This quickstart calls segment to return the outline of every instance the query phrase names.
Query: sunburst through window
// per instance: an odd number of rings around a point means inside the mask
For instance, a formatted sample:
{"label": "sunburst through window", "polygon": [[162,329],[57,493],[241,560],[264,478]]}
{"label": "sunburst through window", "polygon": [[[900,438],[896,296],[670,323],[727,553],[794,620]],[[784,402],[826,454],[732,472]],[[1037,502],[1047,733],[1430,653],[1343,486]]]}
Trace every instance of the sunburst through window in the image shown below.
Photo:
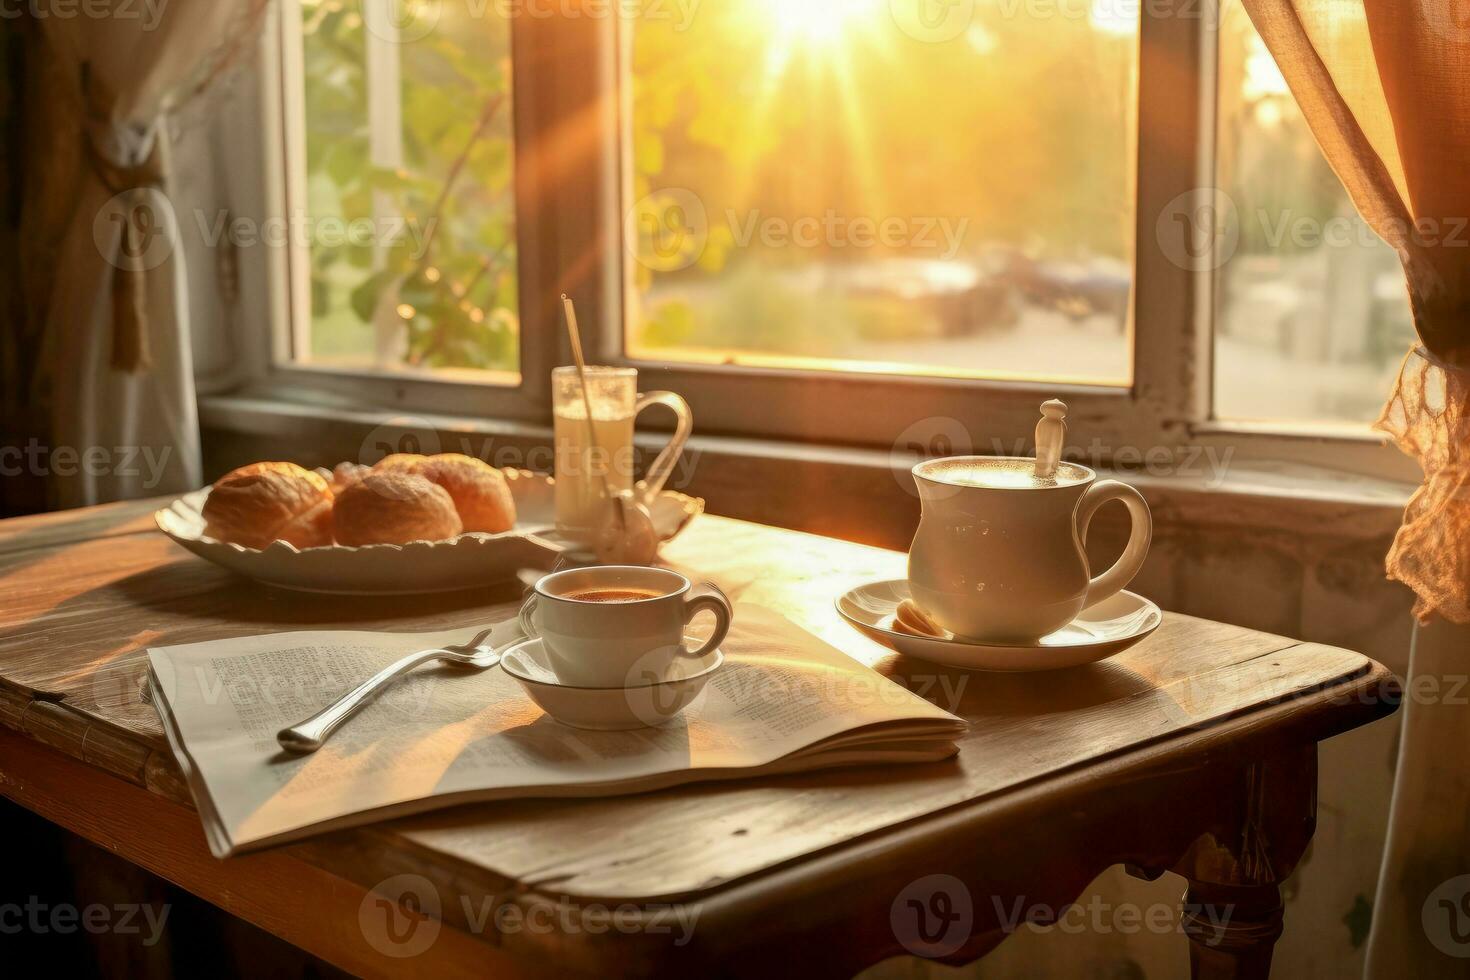
{"label": "sunburst through window", "polygon": [[1126,386],[1132,375],[1129,317],[1132,283],[1137,24],[1100,0],[1063,0],[1049,17],[1021,17],[1001,5],[978,5],[959,23],[903,17],[904,3],[885,0],[733,0],[703,5],[688,23],[646,16],[636,23],[629,73],[632,89],[630,200],[624,234],[630,282],[626,345],[631,356],[654,360],[973,377],[1021,377]]}

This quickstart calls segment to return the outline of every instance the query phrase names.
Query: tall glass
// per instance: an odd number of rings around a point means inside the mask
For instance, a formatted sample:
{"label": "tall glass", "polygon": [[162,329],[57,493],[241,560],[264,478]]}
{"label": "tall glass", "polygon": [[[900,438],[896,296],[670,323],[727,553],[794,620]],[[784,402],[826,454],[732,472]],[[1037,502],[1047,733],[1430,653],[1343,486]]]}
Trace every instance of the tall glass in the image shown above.
{"label": "tall glass", "polygon": [[[673,392],[638,393],[636,368],[588,366],[585,398],[576,367],[557,368],[552,374],[554,420],[557,530],[562,537],[592,545],[614,516],[610,501],[621,491],[632,491],[640,502],[647,504],[661,491],[683,451],[692,430],[692,412],[683,398]],[[664,405],[676,412],[676,430],[641,482],[634,483],[636,457],[633,438],[636,417],[652,405]]]}

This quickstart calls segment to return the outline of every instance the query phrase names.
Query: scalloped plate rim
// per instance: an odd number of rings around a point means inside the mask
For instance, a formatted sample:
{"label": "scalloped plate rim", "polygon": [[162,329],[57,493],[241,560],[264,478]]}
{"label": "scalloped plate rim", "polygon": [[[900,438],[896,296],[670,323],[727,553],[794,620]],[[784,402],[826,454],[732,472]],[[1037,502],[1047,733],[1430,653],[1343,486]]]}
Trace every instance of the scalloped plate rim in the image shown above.
{"label": "scalloped plate rim", "polygon": [[[551,557],[563,552],[559,542],[543,537],[554,532],[554,521],[531,522],[500,533],[466,532],[447,540],[357,546],[329,545],[302,549],[283,541],[274,541],[266,549],[255,549],[202,534],[201,512],[211,488],[207,487],[184,494],[154,512],[154,521],[160,532],[194,555],[237,574],[273,586],[306,593],[349,595],[423,595],[472,589],[514,580],[517,568],[488,565],[473,568],[461,578],[420,587],[404,587],[404,569],[398,565],[375,576],[372,569],[353,571],[358,587],[339,579],[329,582],[320,580],[338,563],[358,554],[376,562],[390,555],[431,560],[435,552],[515,555],[526,546]],[[658,496],[678,512],[661,544],[679,535],[705,508],[704,499],[666,490]],[[552,476],[508,468],[502,470],[511,481],[526,480],[537,484],[537,492],[547,493],[554,484]]]}
{"label": "scalloped plate rim", "polygon": [[377,551],[401,551],[411,548],[430,548],[460,546],[467,538],[481,544],[507,539],[520,539],[554,530],[554,524],[538,524],[497,533],[481,532],[464,532],[451,539],[436,540],[420,539],[401,544],[379,543],[360,546],[348,546],[337,544],[299,548],[286,541],[275,540],[265,549],[256,549],[215,538],[206,534],[190,535],[165,527],[166,514],[174,513],[174,508],[185,503],[191,497],[207,498],[208,488],[187,493],[154,513],[155,525],[167,536],[176,541],[185,541],[227,548],[237,553],[254,555],[258,554],[281,553],[304,555],[324,553],[340,554]]}

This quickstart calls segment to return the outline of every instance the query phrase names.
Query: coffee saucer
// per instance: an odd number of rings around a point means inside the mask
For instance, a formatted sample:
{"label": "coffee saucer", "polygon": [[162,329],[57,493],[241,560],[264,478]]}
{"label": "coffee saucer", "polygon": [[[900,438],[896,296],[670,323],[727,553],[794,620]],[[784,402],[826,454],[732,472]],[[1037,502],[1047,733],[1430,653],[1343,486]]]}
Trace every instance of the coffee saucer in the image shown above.
{"label": "coffee saucer", "polygon": [[865,584],[840,596],[836,602],[838,613],[859,631],[899,653],[950,666],[979,670],[1021,672],[1063,669],[1095,662],[1119,653],[1150,635],[1162,623],[1162,612],[1155,603],[1126,590],[1084,610],[1071,624],[1037,641],[1023,644],[985,643],[961,639],[918,636],[893,629],[896,607],[911,595],[904,579]]}
{"label": "coffee saucer", "polygon": [[581,687],[566,684],[559,679],[539,637],[518,643],[504,654],[500,667],[525,689],[531,700],[556,721],[574,728],[602,731],[620,731],[658,726],[670,721],[692,703],[724,661],[724,654],[718,649],[698,658],[680,658],[673,663],[669,679],[644,685],[612,688]]}

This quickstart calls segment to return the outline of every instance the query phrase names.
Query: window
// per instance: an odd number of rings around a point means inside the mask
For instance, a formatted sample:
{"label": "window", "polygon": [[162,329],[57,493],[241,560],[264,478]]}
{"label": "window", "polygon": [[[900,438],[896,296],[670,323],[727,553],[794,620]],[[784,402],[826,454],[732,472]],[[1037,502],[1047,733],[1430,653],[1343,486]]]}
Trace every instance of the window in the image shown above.
{"label": "window", "polygon": [[979,6],[967,23],[947,29],[906,17],[890,0],[745,0],[709,6],[686,24],[664,17],[637,21],[631,59],[631,203],[626,234],[633,259],[626,324],[628,353],[638,359],[985,378],[1021,378],[1127,386],[1132,374],[1129,316],[1133,263],[1137,18],[1116,16],[1107,0],[1040,23],[999,4]]}
{"label": "window", "polygon": [[1415,333],[1399,257],[1363,223],[1322,155],[1275,64],[1237,0],[1224,7],[1220,46],[1218,129],[1220,203],[1227,226],[1217,248],[1218,278],[1215,330],[1215,410],[1221,418],[1365,423],[1375,419]]}
{"label": "window", "polygon": [[[721,3],[476,0],[283,0],[265,82],[277,86],[261,152],[273,165],[272,208],[306,218],[272,281],[289,294],[264,387],[293,396],[318,388],[359,403],[548,423],[550,368],[567,360],[557,296],[576,298],[588,348],[599,361],[640,367],[646,388],[675,388],[692,403],[700,432],[887,447],[907,445],[916,427],[957,421],[981,451],[1029,437],[1041,398],[1065,395],[1106,464],[1119,447],[1177,449],[1216,436],[1296,454],[1261,434],[1260,419],[1320,435],[1325,421],[1375,453],[1365,427],[1411,334],[1397,261],[1354,217],[1236,0],[1213,23],[1210,4],[1090,0],[933,4],[926,0],[725,0]],[[1214,214],[1201,247],[1192,220]]]}
{"label": "window", "polygon": [[298,364],[347,369],[490,372],[484,379],[512,384],[519,379],[519,315],[512,126],[510,24],[489,5],[478,11],[462,4],[402,4],[380,0],[294,0],[283,5],[284,34],[300,76],[285,93],[292,154],[287,176],[287,214],[308,232],[292,242],[296,328],[290,357]]}

